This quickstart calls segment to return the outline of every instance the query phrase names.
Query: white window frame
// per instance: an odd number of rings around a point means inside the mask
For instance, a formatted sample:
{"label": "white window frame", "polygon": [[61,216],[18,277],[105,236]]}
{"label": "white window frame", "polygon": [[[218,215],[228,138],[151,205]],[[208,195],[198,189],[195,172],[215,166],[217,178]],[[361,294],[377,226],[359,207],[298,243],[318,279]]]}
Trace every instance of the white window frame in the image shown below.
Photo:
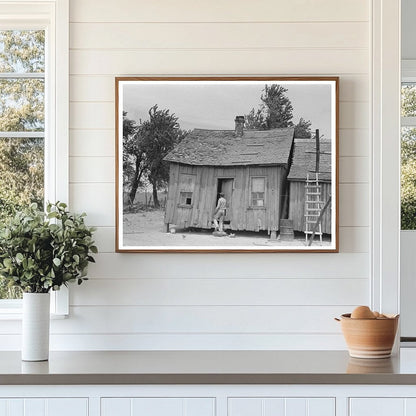
{"label": "white window frame", "polygon": [[[415,309],[413,305],[414,304],[413,297],[414,293],[413,286],[413,275],[409,266],[413,266],[413,250],[415,246],[416,234],[416,230],[400,230],[402,247],[400,252],[402,269],[401,272],[401,283],[402,287],[401,296],[401,311],[402,315],[401,319],[402,337],[409,337],[413,338],[414,332],[414,325],[411,323],[413,314]],[[402,83],[411,83],[416,84],[416,60],[402,60],[401,73],[401,79]],[[416,128],[416,117],[401,117],[401,127],[410,127]],[[410,347],[415,347],[414,341],[404,341],[401,346]]]}
{"label": "white window frame", "polygon": [[[68,202],[69,198],[69,149],[69,28],[69,0],[0,0],[0,30],[22,30],[37,29],[46,31],[45,56],[45,200]],[[51,313],[58,316],[63,316],[69,314],[69,297],[67,288],[62,287],[60,291],[51,291]],[[0,319],[20,318],[21,314],[21,300],[0,300]]]}
{"label": "white window frame", "polygon": [[370,97],[372,105],[372,141],[371,145],[372,165],[372,179],[371,183],[372,201],[371,212],[372,216],[371,257],[371,295],[370,304],[372,309],[389,313],[400,313],[400,122],[401,48],[400,36],[401,30],[401,5],[400,0],[372,0],[372,88]]}

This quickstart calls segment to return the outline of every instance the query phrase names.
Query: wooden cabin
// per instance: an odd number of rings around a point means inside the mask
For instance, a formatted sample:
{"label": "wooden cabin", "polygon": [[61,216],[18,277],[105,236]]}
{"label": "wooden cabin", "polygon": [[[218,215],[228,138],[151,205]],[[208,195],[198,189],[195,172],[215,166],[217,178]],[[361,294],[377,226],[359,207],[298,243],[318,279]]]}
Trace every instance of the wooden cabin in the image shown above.
{"label": "wooden cabin", "polygon": [[[289,211],[288,218],[293,220],[293,229],[297,231],[305,232],[305,186],[308,173],[311,178],[315,178],[316,162],[316,143],[315,139],[294,139],[293,159],[288,177],[289,187]],[[320,140],[319,172],[318,176],[321,194],[321,200],[325,203],[331,194],[331,142],[328,140]],[[324,234],[331,234],[331,204],[325,212],[322,219],[321,227]]]}
{"label": "wooden cabin", "polygon": [[194,227],[204,229],[211,229],[214,212],[220,192],[224,192],[227,203],[225,225],[232,230],[258,231],[265,230],[269,232],[278,230],[282,207],[282,193],[286,180],[294,135],[294,128],[288,128],[260,131],[244,130],[244,117],[238,116],[236,120],[236,130],[211,130],[195,129],[180,142],[164,159],[170,162],[170,175],[165,215],[165,225],[173,224],[180,228]]}

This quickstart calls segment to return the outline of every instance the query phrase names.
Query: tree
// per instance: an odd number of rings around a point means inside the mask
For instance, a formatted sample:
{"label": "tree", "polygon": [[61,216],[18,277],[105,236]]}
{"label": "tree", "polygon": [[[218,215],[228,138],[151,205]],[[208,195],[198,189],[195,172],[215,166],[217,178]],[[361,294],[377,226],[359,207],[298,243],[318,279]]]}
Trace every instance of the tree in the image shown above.
{"label": "tree", "polygon": [[295,129],[294,134],[295,138],[311,138],[311,121],[307,121],[305,120],[301,117],[298,123],[298,124],[295,125]]}
{"label": "tree", "polygon": [[0,221],[14,214],[14,212],[31,203],[36,201],[41,207],[43,203],[44,173],[44,152],[43,139],[27,139],[14,138],[10,139],[1,139],[0,144]]}
{"label": "tree", "polygon": [[40,72],[44,72],[45,68],[45,31],[41,30],[36,31],[32,30],[4,30],[0,32],[0,72],[30,72],[35,73]]}
{"label": "tree", "polygon": [[129,194],[129,200],[130,206],[132,206],[138,189],[142,182],[142,178],[146,170],[146,162],[144,149],[142,147],[142,141],[139,132],[139,126],[132,120],[127,118],[127,112],[123,111],[123,116],[123,182],[124,188],[128,190]]}
{"label": "tree", "polygon": [[267,117],[265,113],[262,108],[260,108],[256,110],[253,108],[250,112],[250,113],[245,115],[245,128],[248,130],[265,130],[267,125],[266,118]]}
{"label": "tree", "polygon": [[263,93],[261,99],[267,108],[267,125],[268,129],[289,127],[293,125],[292,121],[293,115],[293,107],[289,99],[286,94],[287,89],[279,85],[274,84],[272,85],[266,85]]}
{"label": "tree", "polygon": [[[44,144],[42,138],[1,138],[0,143],[0,217],[10,216],[17,209],[32,202],[43,205],[44,159]],[[43,79],[29,78],[16,79],[4,78],[0,80],[0,132],[44,131],[44,83]],[[45,31],[0,31],[0,72],[21,72],[44,72],[44,57]]]}
{"label": "tree", "polygon": [[[44,79],[28,78],[16,79],[10,78],[0,79],[0,131],[42,131],[44,127]],[[17,72],[24,73],[31,73],[44,72],[44,54],[45,35],[44,31],[0,31],[0,72],[11,73]]]}
{"label": "tree", "polygon": [[409,161],[416,160],[416,128],[402,128],[401,141],[401,163],[404,164],[408,163]]}
{"label": "tree", "polygon": [[[409,230],[416,229],[416,128],[403,128],[401,138],[401,228]],[[402,88],[401,112],[403,117],[410,117],[416,115],[416,86],[412,85],[404,85]]]}
{"label": "tree", "polygon": [[405,230],[412,230],[416,229],[416,160],[412,159],[402,165],[401,172],[401,228]]}
{"label": "tree", "polygon": [[280,85],[273,84],[271,85],[265,85],[261,97],[261,103],[258,110],[252,109],[249,114],[245,116],[247,129],[260,129],[267,130],[277,128],[283,128],[293,126],[292,117],[293,119],[293,107],[290,100],[286,95],[287,89]]}
{"label": "tree", "polygon": [[157,192],[160,188],[167,185],[169,178],[169,174],[168,163],[163,160],[166,155],[172,150],[174,146],[182,140],[187,133],[179,128],[178,119],[174,114],[170,114],[168,109],[163,110],[159,109],[157,105],[155,105],[149,109],[149,120],[142,122],[138,129],[137,135],[140,137],[140,146],[145,155],[147,174],[148,180],[152,186],[154,206],[160,208]]}
{"label": "tree", "polygon": [[416,116],[416,86],[412,84],[404,84],[401,89],[401,117],[407,117]]}

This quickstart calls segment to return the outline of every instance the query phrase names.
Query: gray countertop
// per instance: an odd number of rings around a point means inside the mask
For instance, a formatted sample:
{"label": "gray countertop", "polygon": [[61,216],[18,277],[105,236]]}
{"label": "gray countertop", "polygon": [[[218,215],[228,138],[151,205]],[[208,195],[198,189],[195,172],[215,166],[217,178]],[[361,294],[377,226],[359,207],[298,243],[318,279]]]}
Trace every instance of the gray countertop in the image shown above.
{"label": "gray countertop", "polygon": [[346,351],[93,351],[51,352],[49,362],[22,362],[20,352],[0,352],[0,385],[91,384],[416,384],[416,349],[401,349],[400,353],[388,359],[351,359]]}

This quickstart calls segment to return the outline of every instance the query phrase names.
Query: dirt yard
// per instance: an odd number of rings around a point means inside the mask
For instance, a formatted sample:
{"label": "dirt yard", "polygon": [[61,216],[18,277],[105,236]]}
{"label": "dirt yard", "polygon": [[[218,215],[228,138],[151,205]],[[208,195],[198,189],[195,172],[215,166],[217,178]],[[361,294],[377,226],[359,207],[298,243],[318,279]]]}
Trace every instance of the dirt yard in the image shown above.
{"label": "dirt yard", "polygon": [[[300,248],[306,246],[304,237],[299,237],[292,241],[280,241],[279,239],[271,241],[266,233],[242,232],[233,233],[227,229],[227,236],[221,237],[217,237],[212,234],[212,230],[185,230],[177,229],[175,233],[167,233],[163,219],[164,215],[163,211],[154,210],[135,213],[127,213],[123,214],[124,242],[124,246],[188,246],[193,247],[197,246],[218,247],[223,246],[227,247],[231,246],[266,247],[297,246]],[[324,239],[323,246],[331,245],[329,239]],[[318,238],[314,246],[319,245]]]}

